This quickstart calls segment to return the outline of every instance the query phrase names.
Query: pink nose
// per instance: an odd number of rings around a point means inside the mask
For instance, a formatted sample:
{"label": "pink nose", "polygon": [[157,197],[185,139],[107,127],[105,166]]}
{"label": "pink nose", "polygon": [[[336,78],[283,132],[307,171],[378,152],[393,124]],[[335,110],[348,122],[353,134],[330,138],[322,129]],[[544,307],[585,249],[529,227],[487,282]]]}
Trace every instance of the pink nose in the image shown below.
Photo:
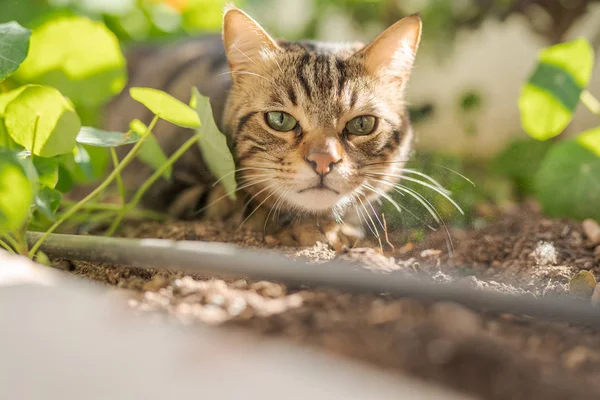
{"label": "pink nose", "polygon": [[315,152],[309,154],[306,159],[311,165],[316,172],[320,175],[324,175],[329,173],[333,169],[334,165],[340,161],[342,157],[329,153]]}

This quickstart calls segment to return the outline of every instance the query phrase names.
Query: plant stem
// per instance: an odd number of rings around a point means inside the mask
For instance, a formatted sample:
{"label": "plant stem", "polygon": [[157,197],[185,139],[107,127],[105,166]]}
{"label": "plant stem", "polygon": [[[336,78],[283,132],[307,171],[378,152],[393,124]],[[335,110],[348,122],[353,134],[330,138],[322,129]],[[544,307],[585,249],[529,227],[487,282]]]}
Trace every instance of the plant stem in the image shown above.
{"label": "plant stem", "polygon": [[71,208],[55,223],[48,229],[32,247],[28,254],[30,258],[34,255],[42,244],[48,237],[53,232],[65,221],[82,208],[85,204],[107,188],[121,171],[133,160],[149,133],[150,133],[160,118],[156,115],[149,125],[145,133],[107,178],[95,189]]}
{"label": "plant stem", "polygon": [[[116,177],[117,186],[118,188],[121,199],[121,205],[125,206],[126,202],[126,194],[125,189],[122,178],[120,172],[119,172]],[[110,150],[111,156],[113,163],[113,167],[116,169],[118,166],[119,162],[115,148],[111,147]]]}
{"label": "plant stem", "polygon": [[21,243],[14,237],[10,234],[5,234],[4,236],[3,234],[3,239],[13,248],[13,252],[16,254],[21,254],[22,252],[23,247]]}
{"label": "plant stem", "polygon": [[6,250],[10,253],[12,254],[16,254],[12,247],[11,247],[5,242],[1,239],[0,240],[0,247],[4,248]]}
{"label": "plant stem", "polygon": [[171,167],[187,150],[199,140],[199,135],[194,135],[189,139],[159,168],[148,178],[136,192],[129,203],[121,209],[121,211],[117,217],[113,222],[105,234],[105,236],[112,236],[116,231],[121,221],[141,200],[143,196],[157,180],[161,178],[167,169]]}
{"label": "plant stem", "polygon": [[580,96],[580,99],[583,104],[593,113],[599,116],[600,116],[600,101],[593,96],[588,90],[583,90]]}

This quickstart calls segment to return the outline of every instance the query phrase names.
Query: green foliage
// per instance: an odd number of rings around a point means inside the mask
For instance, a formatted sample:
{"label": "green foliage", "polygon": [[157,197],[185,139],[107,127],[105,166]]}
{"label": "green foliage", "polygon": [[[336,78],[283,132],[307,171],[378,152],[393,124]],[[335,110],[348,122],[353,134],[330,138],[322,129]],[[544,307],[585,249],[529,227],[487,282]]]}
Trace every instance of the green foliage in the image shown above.
{"label": "green foliage", "polygon": [[32,186],[28,178],[22,165],[14,153],[8,150],[0,148],[0,235],[2,235],[22,228],[28,217],[34,194]]}
{"label": "green foliage", "polygon": [[156,115],[160,118],[179,126],[189,128],[200,128],[200,121],[195,111],[189,106],[166,93],[156,89],[150,88],[131,88],[130,93],[131,97],[145,106]]}
{"label": "green foliage", "polygon": [[18,144],[29,150],[36,155],[44,157],[49,157],[70,152],[75,144],[75,139],[80,127],[80,120],[71,103],[55,88],[33,85],[29,85],[16,90],[21,92],[11,101],[6,106],[4,113],[4,123],[9,136]]}
{"label": "green foliage", "polygon": [[552,216],[567,216],[579,219],[592,218],[600,221],[600,156],[584,146],[575,139],[563,141],[553,146],[544,160],[536,176],[536,194],[546,213]]}
{"label": "green foliage", "polygon": [[219,181],[224,187],[230,199],[236,199],[236,190],[237,184],[235,178],[235,163],[228,147],[225,135],[219,131],[213,118],[212,111],[208,97],[202,96],[195,87],[192,91],[192,97],[191,104],[195,109],[199,118],[204,123],[195,131],[200,138],[199,143],[203,158],[210,171]]}
{"label": "green foliage", "polygon": [[31,31],[23,27],[16,22],[13,21],[5,24],[0,24],[0,82],[4,80],[16,70],[26,58],[29,48],[29,39],[31,35]]}
{"label": "green foliage", "polygon": [[535,175],[548,151],[553,146],[549,141],[542,142],[532,139],[524,139],[512,143],[508,148],[498,155],[492,164],[491,170],[496,173],[508,177],[514,181],[520,193],[524,195],[532,195],[535,191]]}
{"label": "green foliage", "polygon": [[121,91],[126,82],[125,60],[116,37],[104,24],[80,17],[66,16],[50,20],[35,29],[31,37],[30,55],[16,72],[14,78],[21,83],[34,83],[55,87],[68,97],[77,105],[88,107],[95,107],[101,105],[113,96]]}
{"label": "green foliage", "polygon": [[574,41],[550,47],[541,51],[538,64],[527,84],[523,87],[519,101],[519,105],[523,127],[528,134],[539,140],[545,140],[558,135],[567,127],[578,104],[580,95],[589,82],[594,62],[593,50],[588,42],[584,39],[579,39]]}
{"label": "green foliage", "polygon": [[[543,142],[537,145],[531,142],[523,142],[514,145],[496,161],[502,170],[524,185],[527,192],[532,191],[541,204],[546,213],[553,216],[564,216],[578,219],[591,218],[600,219],[600,126],[580,134],[574,138],[553,143]],[[587,40],[579,39],[574,41],[553,46],[540,52],[538,65],[523,89],[519,103],[523,127],[528,134],[535,139],[544,141],[561,134],[570,122],[577,106],[581,100],[592,112],[600,114],[597,100],[585,89],[590,80],[594,62],[593,50]]]}

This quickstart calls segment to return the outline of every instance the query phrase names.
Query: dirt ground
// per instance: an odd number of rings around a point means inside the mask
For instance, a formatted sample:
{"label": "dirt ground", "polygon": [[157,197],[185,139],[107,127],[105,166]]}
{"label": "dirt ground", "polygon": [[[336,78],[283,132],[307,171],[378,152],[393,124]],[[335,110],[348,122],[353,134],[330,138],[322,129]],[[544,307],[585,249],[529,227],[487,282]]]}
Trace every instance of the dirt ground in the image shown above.
{"label": "dirt ground", "polygon": [[[153,312],[158,320],[174,317],[186,324],[205,323],[243,329],[256,334],[287,338],[294,342],[357,359],[383,368],[442,383],[451,388],[486,399],[600,399],[600,333],[587,328],[540,321],[521,316],[488,314],[446,302],[427,303],[405,298],[357,294],[310,288],[287,287],[278,283],[237,280],[202,279],[168,273],[157,273],[116,266],[58,260],[56,265],[84,277],[129,290],[130,306],[142,312]],[[444,233],[436,233],[416,242],[403,233],[389,233],[396,249],[385,245],[383,252],[366,241],[345,254],[336,254],[322,243],[308,249],[282,249],[293,257],[305,257],[314,263],[337,258],[352,259],[377,272],[397,270],[441,282],[461,281],[481,289],[513,293],[527,293],[535,297],[568,295],[570,278],[581,269],[587,270],[600,278],[600,244],[593,243],[585,236],[581,223],[543,218],[534,208],[525,207],[488,215],[491,222],[478,229],[451,232],[455,250],[450,254]],[[268,247],[260,235],[249,232],[234,233],[214,224],[182,223],[169,224],[145,223],[128,227],[127,236],[232,242],[245,247]],[[278,246],[272,240],[268,246]]]}

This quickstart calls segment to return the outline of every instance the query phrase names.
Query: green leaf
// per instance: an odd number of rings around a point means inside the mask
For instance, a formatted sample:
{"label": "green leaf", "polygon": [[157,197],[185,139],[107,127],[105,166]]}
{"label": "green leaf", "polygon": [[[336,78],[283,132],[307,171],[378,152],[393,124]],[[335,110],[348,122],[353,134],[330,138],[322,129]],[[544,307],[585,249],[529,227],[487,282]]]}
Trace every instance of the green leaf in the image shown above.
{"label": "green leaf", "polygon": [[46,22],[34,30],[31,39],[30,54],[14,75],[15,79],[28,83],[36,83],[55,87],[77,104],[88,107],[99,106],[122,90],[126,81],[125,60],[116,37],[102,22],[95,22],[83,17],[63,16]]}
{"label": "green leaf", "polygon": [[[147,165],[156,170],[166,163],[168,159],[154,135],[151,131],[138,152],[138,158]],[[142,136],[147,130],[147,126],[138,120],[133,120],[130,125],[130,129]],[[166,179],[170,179],[172,174],[172,169],[170,166],[162,176]]]}
{"label": "green leaf", "polygon": [[59,91],[53,88],[34,85],[29,85],[5,107],[4,123],[8,133],[16,143],[30,150],[37,156],[50,157],[72,151],[80,124],[79,118],[73,107]]}
{"label": "green leaf", "polygon": [[51,221],[56,221],[56,216],[55,214],[62,198],[62,194],[58,191],[48,187],[42,186],[38,192],[35,198],[36,211],[39,211],[43,216]]}
{"label": "green leaf", "polygon": [[592,218],[600,221],[600,208],[597,203],[600,198],[600,156],[581,144],[577,138],[555,144],[544,159],[535,178],[536,194],[545,212],[551,216],[579,219]]}
{"label": "green leaf", "polygon": [[58,166],[58,158],[53,158],[33,157],[33,164],[37,172],[39,184],[53,189],[58,182],[59,177]]}
{"label": "green leaf", "polygon": [[27,56],[29,48],[29,39],[31,35],[31,31],[23,27],[16,22],[12,21],[4,24],[0,24],[0,81],[4,80],[18,68]]}
{"label": "green leaf", "polygon": [[[61,156],[61,160],[60,164],[69,174],[72,181],[78,184],[87,184],[102,176],[104,174],[109,163],[109,154],[107,148],[83,145],[78,143],[71,153]],[[64,179],[69,179],[65,177]]]}
{"label": "green leaf", "polygon": [[91,161],[91,158],[86,148],[82,145],[78,143],[74,151],[74,161],[79,167],[84,174],[86,181],[92,181],[94,177],[93,168]]}
{"label": "green leaf", "polygon": [[208,97],[202,96],[196,88],[192,88],[192,100],[191,104],[194,104],[199,118],[203,122],[201,127],[196,130],[196,134],[200,136],[199,144],[205,163],[212,174],[224,187],[230,199],[236,200],[236,192],[237,185],[234,172],[236,167],[233,157],[228,147],[225,135],[219,131],[212,114],[212,109]]}
{"label": "green leaf", "polygon": [[130,93],[131,97],[145,106],[156,115],[163,119],[181,127],[192,128],[200,128],[200,121],[194,109],[163,91],[151,88],[131,88]]}
{"label": "green leaf", "polygon": [[55,188],[62,193],[68,193],[73,187],[74,183],[72,175],[67,168],[66,169],[63,165],[59,165],[58,170],[58,181]]}
{"label": "green leaf", "polygon": [[0,150],[0,233],[5,233],[14,231],[20,229],[26,221],[29,215],[29,210],[34,198],[32,185],[29,181],[21,164],[15,154],[7,150]]}
{"label": "green leaf", "polygon": [[99,147],[116,147],[131,144],[136,142],[140,139],[140,135],[132,131],[126,133],[106,131],[91,127],[85,126],[80,129],[76,139],[78,143]]}
{"label": "green leaf", "polygon": [[545,156],[553,144],[547,141],[543,142],[528,138],[513,143],[494,160],[491,166],[492,170],[495,172],[508,177],[513,180],[522,192],[526,194],[532,194],[534,190],[534,178]]}
{"label": "green leaf", "polygon": [[600,126],[595,128],[591,129],[582,133],[578,135],[575,139],[578,143],[589,150],[593,152],[600,157]]}
{"label": "green leaf", "polygon": [[5,126],[4,121],[4,116],[5,110],[7,105],[19,95],[22,91],[26,89],[26,85],[18,88],[5,93],[0,94],[0,147],[5,147],[10,148],[15,150],[18,146],[10,136]]}
{"label": "green leaf", "polygon": [[522,126],[529,135],[538,140],[546,140],[560,134],[570,122],[573,114],[578,104],[581,93],[588,84],[591,77],[594,61],[593,49],[585,39],[578,39],[573,41],[556,45],[543,50],[539,54],[537,67],[522,90],[519,102]]}

